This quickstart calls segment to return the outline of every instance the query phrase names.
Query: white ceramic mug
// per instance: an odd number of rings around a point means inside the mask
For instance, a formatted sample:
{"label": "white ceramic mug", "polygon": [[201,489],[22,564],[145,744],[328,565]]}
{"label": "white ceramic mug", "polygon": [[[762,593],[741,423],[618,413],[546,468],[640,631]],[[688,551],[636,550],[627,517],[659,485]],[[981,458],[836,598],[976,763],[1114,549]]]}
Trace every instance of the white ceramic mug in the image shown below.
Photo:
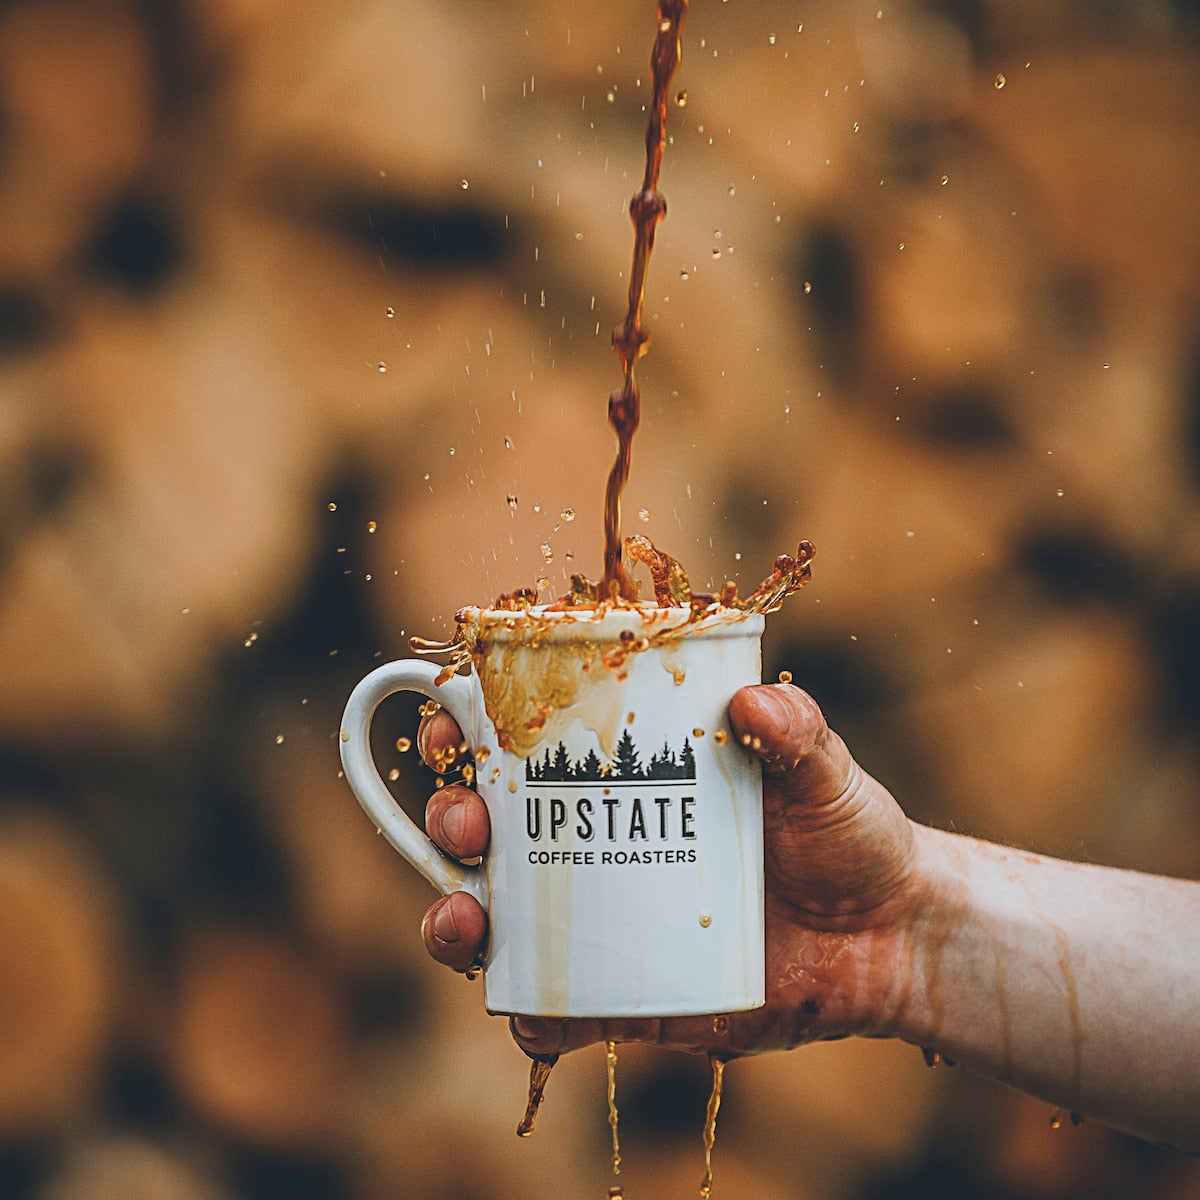
{"label": "white ceramic mug", "polygon": [[[438,681],[439,667],[417,659],[382,665],[359,684],[348,701],[340,740],[345,775],[363,807],[395,848],[443,893],[466,890],[488,910],[489,935],[483,961],[487,1007],[491,1012],[563,1017],[664,1016],[742,1011],[764,1003],[762,787],[759,762],[730,734],[726,707],[735,689],[760,680],[762,616],[727,612],[685,627],[687,610],[642,608],[593,613],[464,609],[474,670]],[[373,712],[386,697],[404,690],[416,691],[442,705],[456,719],[475,755],[475,784],[489,810],[492,840],[480,870],[448,860],[396,804],[371,757],[369,734]]]}

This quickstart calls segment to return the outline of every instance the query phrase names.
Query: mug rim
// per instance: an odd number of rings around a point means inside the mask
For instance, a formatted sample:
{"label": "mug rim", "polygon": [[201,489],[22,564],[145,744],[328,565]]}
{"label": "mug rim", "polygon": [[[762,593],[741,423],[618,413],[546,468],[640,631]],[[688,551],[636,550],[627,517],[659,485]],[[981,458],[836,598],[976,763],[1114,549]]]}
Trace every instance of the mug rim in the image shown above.
{"label": "mug rim", "polygon": [[694,620],[689,608],[679,607],[664,608],[648,603],[601,608],[575,608],[563,609],[542,605],[516,610],[468,606],[458,613],[460,625],[474,629],[476,636],[503,641],[524,640],[536,635],[555,641],[617,641],[627,629],[639,637],[650,637],[679,630],[681,636],[710,638],[760,636],[765,624],[764,614],[720,606]]}

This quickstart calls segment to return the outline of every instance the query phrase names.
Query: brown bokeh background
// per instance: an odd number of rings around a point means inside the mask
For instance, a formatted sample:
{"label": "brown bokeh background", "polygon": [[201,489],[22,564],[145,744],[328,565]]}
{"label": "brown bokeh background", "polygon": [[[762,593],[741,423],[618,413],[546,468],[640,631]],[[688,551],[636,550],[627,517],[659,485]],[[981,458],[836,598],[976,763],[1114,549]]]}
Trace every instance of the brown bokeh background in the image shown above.
{"label": "brown bokeh background", "polygon": [[[473,984],[425,962],[415,928],[431,893],[374,834],[337,773],[337,720],[351,684],[378,661],[404,654],[407,634],[444,635],[459,604],[600,565],[600,496],[613,445],[603,412],[618,373],[608,333],[621,314],[632,231],[622,209],[640,173],[653,6],[404,0],[6,0],[0,27],[0,1197],[28,1200],[471,1200],[602,1196],[609,1183],[603,1054],[588,1051],[558,1066],[535,1138],[517,1142],[526,1066]],[[803,536],[818,544],[815,583],[770,622],[767,674],[789,669],[916,819],[1055,853],[1194,877],[1200,870],[1200,26],[1191,0],[695,1],[662,183],[671,207],[653,261],[646,318],[653,335],[626,519],[686,563],[696,583],[754,582]],[[928,1070],[913,1047],[845,1041],[730,1067],[715,1164],[719,1200],[1190,1197],[1200,1193],[1197,1163],[1089,1124],[1052,1129],[1048,1107],[958,1070]],[[630,1200],[695,1196],[707,1075],[703,1061],[635,1047],[621,1053],[624,1180]],[[380,758],[404,804],[419,813],[432,778],[393,746],[417,720],[399,700],[381,713]]]}

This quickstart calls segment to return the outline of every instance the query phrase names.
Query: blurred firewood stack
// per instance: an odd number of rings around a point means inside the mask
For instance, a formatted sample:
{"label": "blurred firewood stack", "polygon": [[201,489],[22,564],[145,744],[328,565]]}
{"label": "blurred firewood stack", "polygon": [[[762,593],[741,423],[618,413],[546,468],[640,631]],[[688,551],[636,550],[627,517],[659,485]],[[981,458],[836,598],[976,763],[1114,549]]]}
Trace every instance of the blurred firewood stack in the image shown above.
{"label": "blurred firewood stack", "polygon": [[[0,6],[0,1197],[308,1200],[601,1195],[608,1182],[602,1060],[587,1054],[557,1069],[535,1138],[516,1142],[526,1066],[472,984],[426,965],[415,931],[428,892],[376,837],[337,775],[336,724],[349,685],[414,632],[437,636],[460,604],[599,566],[600,494],[612,449],[603,406],[618,372],[607,338],[621,312],[631,233],[622,208],[639,175],[653,5],[326,3],[17,0]],[[689,17],[646,318],[654,338],[626,516],[707,585],[734,575],[747,588],[803,536],[818,544],[817,581],[771,623],[768,673],[788,668],[917,818],[1047,850],[1165,872],[1200,872],[1200,223],[1200,43],[1193,5],[1166,3],[697,3]],[[717,1156],[717,1195],[778,1200],[956,1194],[1184,1198],[1200,1187],[1195,1165],[1093,1128],[1051,1130],[1043,1107],[944,1069],[931,1075],[908,1047],[842,1044],[732,1067]],[[693,1196],[706,1082],[704,1063],[632,1047],[621,1054],[627,1194]],[[414,815],[433,782],[403,749],[417,716],[398,703],[380,715],[379,761]]]}

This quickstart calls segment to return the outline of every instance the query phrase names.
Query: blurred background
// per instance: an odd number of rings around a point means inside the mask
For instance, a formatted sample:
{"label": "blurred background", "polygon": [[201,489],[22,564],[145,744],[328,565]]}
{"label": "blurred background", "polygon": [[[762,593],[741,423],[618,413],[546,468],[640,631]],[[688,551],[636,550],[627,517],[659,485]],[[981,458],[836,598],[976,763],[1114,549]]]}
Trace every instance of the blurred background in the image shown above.
{"label": "blurred background", "polygon": [[[647,0],[580,6],[543,0],[4,0],[0,17],[0,1190],[3,1200],[376,1200],[602,1196],[610,1181],[603,1053],[596,1048],[559,1064],[534,1138],[517,1141],[528,1067],[474,984],[425,962],[416,925],[432,893],[376,836],[339,776],[336,729],[349,687],[377,662],[405,654],[408,635],[446,636],[455,608],[546,577],[552,590],[601,566],[600,500],[614,445],[605,417],[633,234],[623,207],[640,176],[654,10]],[[669,204],[649,276],[644,409],[625,514],[706,586],[733,577],[747,590],[804,536],[818,545],[814,583],[769,622],[766,675],[789,669],[915,819],[1044,851],[1168,874],[1200,874],[1200,19],[1194,0],[697,0],[688,19],[662,183]],[[719,1200],[898,1200],[902,1197],[1182,1198],[1200,1195],[1200,1163],[1088,1124],[1053,1129],[1048,1107],[897,1045],[846,1041],[730,1066],[715,1161]],[[629,1047],[619,1066],[625,1184],[630,1200],[695,1196],[708,1074],[703,1060]],[[397,699],[380,712],[379,760],[409,811],[421,812],[433,779],[395,744],[415,732],[415,708]]]}

